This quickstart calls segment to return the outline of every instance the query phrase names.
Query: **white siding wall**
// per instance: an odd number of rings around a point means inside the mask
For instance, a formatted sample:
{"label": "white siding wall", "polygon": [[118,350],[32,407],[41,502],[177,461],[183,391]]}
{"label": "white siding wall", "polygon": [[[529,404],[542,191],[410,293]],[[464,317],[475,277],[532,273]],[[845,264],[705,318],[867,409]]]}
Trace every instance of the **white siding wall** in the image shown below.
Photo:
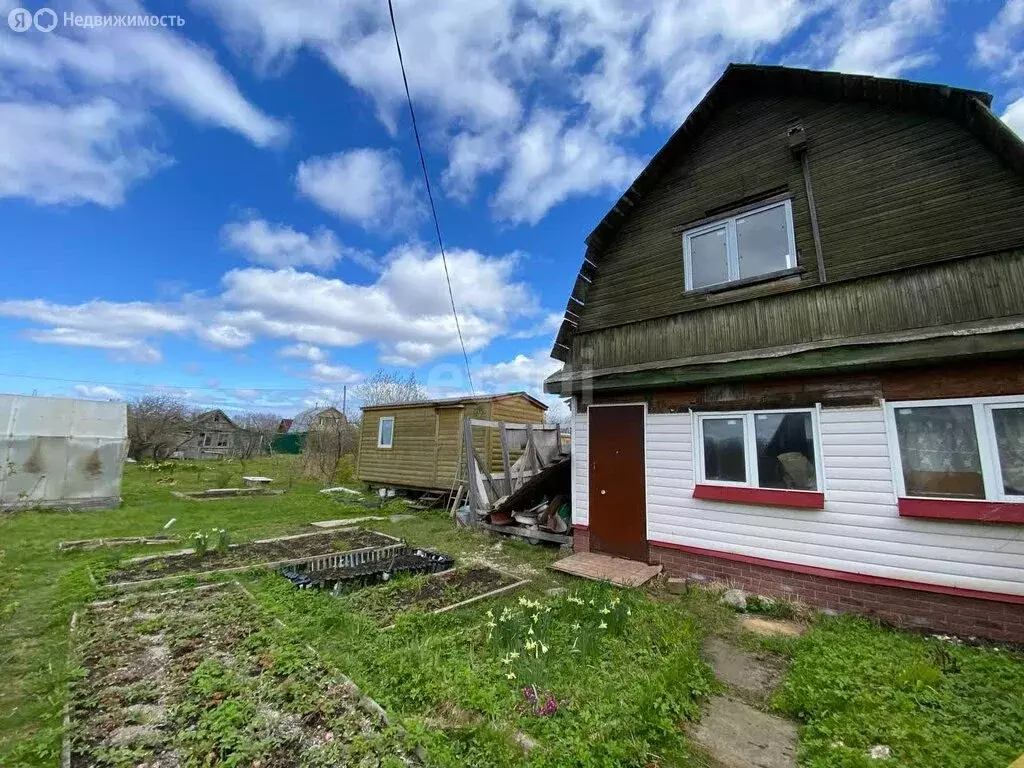
{"label": "white siding wall", "polygon": [[[821,433],[826,498],[824,510],[799,510],[692,499],[694,468],[690,414],[652,414],[647,417],[647,526],[649,539],[803,565],[948,586],[1024,595],[1024,527],[922,520],[898,517],[882,409],[875,407],[822,410]],[[586,438],[574,446],[574,522],[587,523]],[[586,435],[586,415],[577,418],[576,435]]]}
{"label": "white siding wall", "polygon": [[585,525],[589,523],[588,497],[589,493],[589,460],[588,447],[589,443],[588,424],[588,417],[586,413],[575,414],[573,421],[572,442],[572,516],[574,524]]}

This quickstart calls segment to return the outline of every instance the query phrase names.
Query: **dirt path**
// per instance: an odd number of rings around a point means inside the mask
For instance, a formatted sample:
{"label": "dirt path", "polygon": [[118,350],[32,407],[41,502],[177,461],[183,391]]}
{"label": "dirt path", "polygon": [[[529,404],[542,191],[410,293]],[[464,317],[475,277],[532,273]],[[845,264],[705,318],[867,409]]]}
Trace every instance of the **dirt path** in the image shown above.
{"label": "dirt path", "polygon": [[[691,732],[691,736],[708,754],[716,766],[723,768],[796,768],[797,728],[792,722],[765,711],[771,696],[785,672],[785,663],[770,654],[752,653],[721,637],[709,637],[705,644],[705,657],[714,669],[716,677],[729,688],[726,693],[712,698],[700,723]],[[775,634],[791,634],[792,628],[766,620],[758,619],[761,624],[757,629],[744,625],[746,629]]]}

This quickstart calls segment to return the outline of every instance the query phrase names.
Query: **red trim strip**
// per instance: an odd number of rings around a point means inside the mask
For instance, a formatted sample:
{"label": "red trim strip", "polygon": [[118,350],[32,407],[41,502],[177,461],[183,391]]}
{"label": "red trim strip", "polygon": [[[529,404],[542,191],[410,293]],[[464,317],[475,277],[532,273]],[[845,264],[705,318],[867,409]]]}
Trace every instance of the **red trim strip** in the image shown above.
{"label": "red trim strip", "polygon": [[773,489],[698,484],[694,486],[693,497],[700,499],[795,508],[824,509],[824,494],[819,492]]}
{"label": "red trim strip", "polygon": [[920,498],[898,498],[898,506],[900,517],[907,517],[959,520],[980,522],[1024,524],[1024,503],[996,502],[973,500],[926,499]]}
{"label": "red trim strip", "polygon": [[573,528],[576,530],[585,531],[589,531],[589,526],[584,524],[573,524]]}
{"label": "red trim strip", "polygon": [[865,584],[945,594],[955,596],[1001,602],[1024,604],[1024,595],[1016,595],[908,581],[785,562],[685,545],[649,540],[650,545],[683,551],[689,553],[708,556],[826,578]]}

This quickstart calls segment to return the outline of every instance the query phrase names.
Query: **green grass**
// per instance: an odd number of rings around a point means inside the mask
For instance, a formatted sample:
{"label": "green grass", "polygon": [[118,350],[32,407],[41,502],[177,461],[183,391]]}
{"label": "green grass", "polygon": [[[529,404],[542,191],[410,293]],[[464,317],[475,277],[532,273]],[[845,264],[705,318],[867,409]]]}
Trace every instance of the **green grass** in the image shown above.
{"label": "green grass", "polygon": [[798,644],[792,666],[775,700],[779,709],[808,723],[801,736],[800,764],[817,768],[856,768],[880,765],[879,761],[866,757],[873,745],[889,745],[895,756],[883,764],[914,768],[1004,768],[1024,752],[1024,656],[995,646],[973,647],[893,631],[862,619],[844,618],[823,620]]}
{"label": "green grass", "polygon": [[[694,765],[681,725],[698,715],[700,700],[716,687],[698,653],[705,633],[732,633],[730,613],[704,592],[679,597],[643,592],[614,592],[546,570],[558,551],[456,529],[443,513],[422,513],[402,522],[376,521],[368,527],[465,558],[474,557],[530,577],[533,583],[513,594],[442,615],[405,614],[387,631],[359,603],[296,589],[272,574],[255,572],[245,582],[266,611],[284,621],[293,640],[311,643],[328,666],[348,674],[424,747],[432,765],[523,765],[524,754],[514,737],[523,733],[539,744],[524,762],[541,766]],[[297,479],[292,457],[176,472],[174,485],[162,482],[168,475],[128,466],[121,509],[86,513],[23,512],[0,519],[0,766],[54,766],[59,761],[62,711],[67,683],[77,670],[67,668],[67,637],[70,614],[104,593],[92,586],[87,573],[112,568],[118,556],[161,551],[157,547],[61,554],[55,549],[59,540],[156,534],[171,517],[178,519],[169,531],[183,537],[197,530],[225,527],[236,541],[307,530],[311,520],[380,514],[357,504],[338,503],[317,492],[319,485]],[[1024,658],[1019,653],[961,646],[899,633],[862,620],[832,619],[819,621],[802,640],[742,642],[792,658],[792,666],[773,704],[802,722],[800,765],[821,768],[881,765],[865,756],[872,745],[887,744],[895,754],[885,765],[907,768],[1003,768],[1024,750]],[[552,608],[538,618],[537,628],[550,650],[543,662],[502,664],[505,653],[487,624],[507,607],[525,622],[520,596]],[[175,498],[170,491],[240,484],[242,473],[274,476],[289,491],[281,496],[196,502]],[[575,620],[596,621],[615,593],[631,611],[623,627],[603,634],[598,642],[573,654]],[[559,710],[546,718],[529,711],[520,689],[528,678],[556,698]],[[568,586],[596,605],[583,607],[544,594],[551,586]],[[785,606],[769,606],[771,614],[785,615]],[[407,511],[397,502],[382,513]]]}

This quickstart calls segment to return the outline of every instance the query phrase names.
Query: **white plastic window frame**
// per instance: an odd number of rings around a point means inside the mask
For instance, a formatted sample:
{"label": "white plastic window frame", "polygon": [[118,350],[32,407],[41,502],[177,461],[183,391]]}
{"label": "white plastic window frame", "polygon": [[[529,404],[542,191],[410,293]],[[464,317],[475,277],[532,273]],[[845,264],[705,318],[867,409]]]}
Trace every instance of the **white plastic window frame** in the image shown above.
{"label": "white plastic window frame", "polygon": [[[812,433],[814,440],[814,454],[816,487],[811,492],[822,493],[824,488],[824,465],[822,451],[819,408],[766,409],[726,412],[694,412],[694,443],[695,471],[699,484],[718,486],[801,492],[794,489],[762,488],[759,483],[755,421],[756,416],[766,414],[807,413],[811,415]],[[709,419],[726,419],[737,418],[743,420],[743,435],[746,482],[725,481],[707,478],[705,464],[703,422]]]}
{"label": "white plastic window frame", "polygon": [[[894,485],[900,498],[917,498],[929,500],[970,501],[1000,501],[1024,503],[1024,496],[1004,493],[1001,464],[992,416],[994,410],[1010,408],[1024,408],[1024,396],[997,396],[993,397],[961,398],[886,402],[884,416],[893,472]],[[980,458],[985,495],[985,499],[967,499],[952,497],[924,496],[912,496],[907,493],[895,417],[897,409],[905,408],[938,407],[945,406],[972,406]]]}
{"label": "white plastic window frame", "polygon": [[[378,440],[377,447],[380,449],[390,449],[393,447],[394,439],[394,426],[395,418],[392,416],[384,416],[379,418],[378,427]],[[386,445],[383,441],[384,431],[384,423],[389,421],[391,425],[390,436],[390,441]]]}
{"label": "white plastic window frame", "polygon": [[[751,275],[741,278],[739,272],[739,249],[736,228],[736,221],[779,207],[784,208],[787,231],[787,250],[785,266],[762,274],[769,275],[775,272],[795,268],[797,263],[791,199],[785,199],[756,208],[743,211],[682,232],[684,260],[684,271],[685,287],[687,291],[712,289],[742,280],[756,279],[760,275]],[[725,281],[709,285],[693,286],[692,249],[691,240],[695,237],[724,228],[726,232],[726,254],[729,278]]]}

